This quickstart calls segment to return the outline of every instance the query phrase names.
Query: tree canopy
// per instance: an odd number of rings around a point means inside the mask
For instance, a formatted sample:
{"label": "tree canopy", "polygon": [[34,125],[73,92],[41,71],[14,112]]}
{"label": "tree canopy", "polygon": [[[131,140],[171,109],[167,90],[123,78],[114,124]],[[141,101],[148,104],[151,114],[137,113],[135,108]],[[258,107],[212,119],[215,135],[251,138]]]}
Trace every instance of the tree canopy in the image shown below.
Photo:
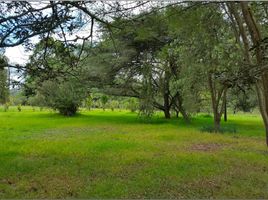
{"label": "tree canopy", "polygon": [[[10,66],[24,71],[24,89],[28,96],[37,95],[43,93],[43,98],[53,97],[51,102],[55,102],[56,94],[45,95],[45,90],[66,96],[78,96],[59,103],[68,105],[74,114],[83,100],[89,99],[89,93],[96,89],[104,95],[100,99],[103,109],[108,101],[108,95],[113,96],[135,98],[139,99],[139,109],[141,115],[149,117],[157,110],[163,111],[166,118],[171,118],[171,112],[180,113],[188,123],[195,113],[208,111],[213,113],[214,121],[214,130],[219,132],[222,115],[227,119],[227,109],[231,106],[245,110],[245,105],[254,106],[257,98],[260,110],[266,129],[268,145],[268,82],[267,59],[267,5],[262,2],[161,2],[154,5],[149,1],[132,2],[128,3],[122,2],[100,2],[88,1],[82,2],[67,1],[63,2],[50,2],[38,4],[29,2],[1,2],[0,21],[0,45],[2,49],[23,44],[32,53],[26,66]],[[64,114],[69,112],[47,103],[47,106],[57,109]],[[252,97],[256,91],[256,98],[246,98],[246,93]],[[55,90],[48,89],[55,84]],[[38,36],[38,42],[32,41]],[[77,34],[83,30],[85,34]],[[113,101],[112,108],[117,104]],[[50,102],[49,98],[44,102]]]}

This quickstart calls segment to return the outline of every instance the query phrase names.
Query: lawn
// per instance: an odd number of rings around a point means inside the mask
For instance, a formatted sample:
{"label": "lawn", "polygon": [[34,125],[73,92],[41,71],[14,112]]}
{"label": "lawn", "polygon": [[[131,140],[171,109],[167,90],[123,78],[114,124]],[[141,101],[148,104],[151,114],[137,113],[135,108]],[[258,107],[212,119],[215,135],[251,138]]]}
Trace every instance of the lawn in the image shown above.
{"label": "lawn", "polygon": [[238,132],[220,134],[200,132],[202,126],[212,123],[212,119],[204,115],[196,116],[190,125],[184,123],[182,119],[165,120],[161,115],[156,116],[149,122],[144,122],[137,118],[137,114],[126,111],[84,111],[74,117],[64,117],[47,110],[41,111],[22,108],[22,113],[13,108],[7,112],[0,111],[0,198],[268,198],[268,149],[265,145],[264,130],[260,116],[247,114],[241,114],[229,117],[229,121],[222,124],[226,127],[235,127]]}

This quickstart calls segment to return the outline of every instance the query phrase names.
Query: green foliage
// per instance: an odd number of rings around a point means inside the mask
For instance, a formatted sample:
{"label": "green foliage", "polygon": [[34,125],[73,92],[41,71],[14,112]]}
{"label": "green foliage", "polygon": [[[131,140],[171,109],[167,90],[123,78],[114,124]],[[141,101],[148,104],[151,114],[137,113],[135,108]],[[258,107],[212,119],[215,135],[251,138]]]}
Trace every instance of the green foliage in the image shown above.
{"label": "green foliage", "polygon": [[22,105],[26,105],[27,103],[27,98],[24,94],[24,92],[20,91],[15,91],[15,92],[10,94],[10,101],[12,105],[17,105],[21,104]]}
{"label": "green foliage", "polygon": [[22,110],[21,104],[20,103],[17,107],[17,109],[20,113]]}
{"label": "green foliage", "polygon": [[4,105],[4,112],[7,112],[9,108],[10,105],[7,101]]}
{"label": "green foliage", "polygon": [[104,110],[105,110],[107,102],[108,102],[108,96],[104,95],[103,94],[100,98],[101,105],[103,109]]}
{"label": "green foliage", "polygon": [[36,90],[43,82],[48,80],[57,81],[62,81],[62,79],[68,79],[74,76],[81,76],[80,80],[78,81],[82,81],[82,75],[78,74],[78,70],[79,65],[77,63],[78,58],[77,57],[77,51],[73,45],[68,47],[62,42],[51,37],[45,38],[39,41],[35,46],[32,54],[29,59],[29,61],[26,66],[27,67],[27,71],[24,84],[24,92],[27,97],[32,96],[36,94]]}
{"label": "green foliage", "polygon": [[143,76],[141,94],[140,99],[139,116],[146,119],[147,118],[149,119],[153,116],[154,112],[154,105],[153,107],[154,98],[152,80],[153,82],[152,72],[151,74],[152,69],[149,64],[145,64],[143,67],[142,74]]}
{"label": "green foliage", "polygon": [[137,99],[135,98],[129,98],[129,100],[127,102],[127,109],[128,109],[132,112],[134,112],[138,110],[139,108],[139,103]]}
{"label": "green foliage", "polygon": [[[4,104],[9,101],[9,87],[8,89],[7,70],[5,69],[0,69],[0,104]],[[0,61],[1,63],[1,59]]]}
{"label": "green foliage", "polygon": [[88,96],[87,91],[81,84],[74,80],[71,80],[62,82],[45,81],[42,85],[38,90],[39,94],[39,98],[41,105],[43,105],[51,108],[60,112],[60,114],[67,116],[71,116],[75,114],[77,112],[79,105],[81,105],[82,101]]}
{"label": "green foliage", "polygon": [[85,102],[85,107],[89,110],[92,108],[93,104],[93,99],[91,95],[90,95],[85,99],[84,104]]}
{"label": "green foliage", "polygon": [[44,96],[43,96],[39,93],[38,93],[34,96],[30,96],[28,99],[28,104],[32,106],[38,106],[42,107],[46,105],[44,103],[45,101]]}
{"label": "green foliage", "polygon": [[200,114],[202,115],[198,115],[203,117],[206,118],[212,118],[212,115],[210,114]]}
{"label": "green foliage", "polygon": [[258,101],[256,96],[256,92],[252,89],[248,89],[244,91],[238,90],[239,89],[235,89],[230,92],[228,100],[229,100],[230,107],[232,108],[234,113],[238,111],[248,112],[252,112],[257,106],[258,105]]}
{"label": "green foliage", "polygon": [[113,111],[117,108],[119,107],[119,102],[115,100],[113,100],[109,102],[109,106],[112,111]]}

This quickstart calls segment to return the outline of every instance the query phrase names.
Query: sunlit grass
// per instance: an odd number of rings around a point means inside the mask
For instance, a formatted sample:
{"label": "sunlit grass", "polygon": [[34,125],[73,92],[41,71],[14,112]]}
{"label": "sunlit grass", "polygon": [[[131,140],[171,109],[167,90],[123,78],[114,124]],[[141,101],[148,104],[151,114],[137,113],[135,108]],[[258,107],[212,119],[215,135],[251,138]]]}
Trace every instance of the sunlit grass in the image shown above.
{"label": "sunlit grass", "polygon": [[152,120],[146,123],[140,120],[135,113],[127,111],[104,111],[100,110],[84,111],[74,117],[63,117],[51,111],[22,107],[22,112],[18,112],[14,106],[7,112],[0,111],[0,198],[141,198],[268,198],[268,152],[264,139],[264,130],[260,116],[244,114],[230,115],[228,122],[223,122],[223,126],[235,126],[238,133],[212,134],[199,131],[202,126],[212,124],[212,118],[197,116],[188,126],[181,118],[177,119],[166,120],[159,114]]}

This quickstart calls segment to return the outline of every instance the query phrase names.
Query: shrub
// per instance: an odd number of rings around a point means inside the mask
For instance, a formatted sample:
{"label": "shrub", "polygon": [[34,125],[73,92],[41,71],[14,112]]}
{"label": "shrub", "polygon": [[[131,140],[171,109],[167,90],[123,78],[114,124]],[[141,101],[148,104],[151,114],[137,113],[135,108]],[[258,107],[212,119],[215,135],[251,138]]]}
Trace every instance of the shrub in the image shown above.
{"label": "shrub", "polygon": [[107,102],[108,102],[108,96],[104,95],[102,95],[100,99],[103,110],[105,110]]}
{"label": "shrub", "polygon": [[134,112],[138,110],[139,108],[139,104],[136,98],[130,98],[128,101],[127,108],[132,112]]}
{"label": "shrub", "polygon": [[9,103],[7,101],[4,105],[4,112],[7,112],[9,108]]}
{"label": "shrub", "polygon": [[18,111],[21,112],[22,108],[21,110],[21,106],[20,103],[17,107]]}
{"label": "shrub", "polygon": [[85,106],[89,111],[93,105],[93,99],[91,95],[90,95],[85,99],[84,104]]}
{"label": "shrub", "polygon": [[67,81],[59,83],[59,82],[48,81],[44,82],[40,88],[39,89],[38,95],[40,95],[40,99],[41,99],[39,103],[46,106],[59,111],[60,114],[67,116],[73,116],[77,111],[79,106],[82,102],[88,95],[85,88],[78,81],[74,81],[70,80],[72,81]]}
{"label": "shrub", "polygon": [[200,116],[204,118],[211,118],[214,117],[210,114],[201,114]]}
{"label": "shrub", "polygon": [[114,111],[115,108],[118,108],[119,104],[119,102],[115,100],[111,100],[113,101],[110,101],[109,105],[112,111]]}
{"label": "shrub", "polygon": [[41,109],[44,105],[45,107],[44,103],[45,101],[43,96],[38,93],[37,95],[29,97],[27,103],[32,106],[33,111],[35,111],[34,105],[35,106],[39,106]]}

